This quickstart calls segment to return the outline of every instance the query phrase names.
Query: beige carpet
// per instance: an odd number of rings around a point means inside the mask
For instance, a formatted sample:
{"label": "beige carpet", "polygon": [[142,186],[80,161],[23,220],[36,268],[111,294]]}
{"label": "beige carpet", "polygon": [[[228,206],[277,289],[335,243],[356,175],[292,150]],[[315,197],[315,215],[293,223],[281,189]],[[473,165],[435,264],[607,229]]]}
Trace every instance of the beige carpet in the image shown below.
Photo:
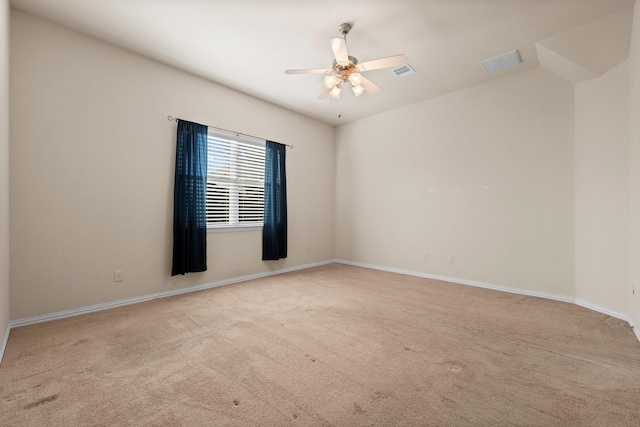
{"label": "beige carpet", "polygon": [[0,426],[507,426],[640,426],[640,346],[628,323],[570,304],[335,264],[106,311],[12,330],[0,374]]}

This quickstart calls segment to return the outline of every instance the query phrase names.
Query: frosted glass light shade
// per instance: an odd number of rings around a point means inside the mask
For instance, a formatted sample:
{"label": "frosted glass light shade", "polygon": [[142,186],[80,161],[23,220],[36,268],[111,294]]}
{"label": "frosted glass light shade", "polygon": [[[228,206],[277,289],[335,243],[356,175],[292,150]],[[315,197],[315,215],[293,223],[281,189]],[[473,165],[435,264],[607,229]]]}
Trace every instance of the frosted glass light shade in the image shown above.
{"label": "frosted glass light shade", "polygon": [[356,85],[357,86],[352,86],[352,89],[356,97],[360,96],[364,91],[364,89],[362,86]]}
{"label": "frosted glass light shade", "polygon": [[324,83],[326,88],[331,89],[335,87],[339,82],[340,80],[337,76],[333,75],[329,76],[324,77]]}
{"label": "frosted glass light shade", "polygon": [[354,87],[360,85],[362,81],[361,75],[358,73],[354,73],[349,76],[349,79],[351,83]]}
{"label": "frosted glass light shade", "polygon": [[338,84],[339,85],[335,85],[331,90],[329,94],[331,97],[332,98],[337,99],[340,97],[341,89],[340,85]]}

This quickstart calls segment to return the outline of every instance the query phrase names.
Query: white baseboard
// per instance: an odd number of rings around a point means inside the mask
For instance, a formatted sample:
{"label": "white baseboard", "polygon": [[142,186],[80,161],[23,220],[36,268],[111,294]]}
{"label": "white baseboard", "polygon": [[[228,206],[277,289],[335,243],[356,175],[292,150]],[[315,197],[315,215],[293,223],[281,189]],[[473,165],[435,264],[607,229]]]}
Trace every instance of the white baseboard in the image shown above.
{"label": "white baseboard", "polygon": [[0,348],[0,367],[1,365],[6,347],[8,340],[11,328],[10,322],[7,326],[4,336],[2,344]]}
{"label": "white baseboard", "polygon": [[204,284],[191,287],[161,292],[115,301],[61,311],[48,314],[24,318],[10,321],[8,329],[38,323],[91,313],[109,309],[172,296],[204,290],[236,283],[285,273],[309,268],[334,263],[333,259],[320,262],[291,267],[239,277]]}
{"label": "white baseboard", "polygon": [[495,290],[505,292],[549,299],[578,305],[594,311],[599,312],[624,321],[629,324],[639,342],[640,340],[640,332],[629,315],[602,307],[584,300],[566,296],[542,292],[526,290],[476,281],[436,275],[425,273],[368,264],[337,259],[333,260],[338,263],[360,267],[402,274],[419,277],[444,281]]}
{"label": "white baseboard", "polygon": [[425,278],[472,286],[505,292],[550,299],[564,302],[575,303],[575,298],[566,296],[510,287],[471,280],[430,274],[426,273],[381,266],[367,264],[342,260],[336,259],[335,262],[338,263],[361,267],[396,273]]}
{"label": "white baseboard", "polygon": [[631,326],[633,323],[631,319],[627,314],[605,308],[581,299],[575,299],[575,304],[583,307],[589,309],[602,313],[621,320],[627,321]]}
{"label": "white baseboard", "polygon": [[610,316],[627,322],[631,328],[635,335],[639,342],[640,340],[640,332],[630,316],[626,314],[612,310],[607,309],[586,301],[580,299],[576,299],[575,304],[579,305],[588,309],[590,309]]}
{"label": "white baseboard", "polygon": [[2,360],[11,329],[17,327],[75,316],[109,309],[156,299],[213,288],[246,281],[285,273],[333,263],[337,263],[372,269],[444,281],[511,293],[543,298],[576,304],[584,307],[628,322],[632,328],[636,337],[640,342],[640,332],[628,315],[601,307],[586,301],[566,296],[514,288],[471,280],[442,276],[419,272],[355,262],[338,259],[334,259],[266,272],[213,282],[191,287],[145,295],[116,301],[71,309],[48,314],[19,319],[10,321],[5,333],[0,352],[0,365]]}
{"label": "white baseboard", "polygon": [[632,327],[633,331],[636,336],[638,340],[639,342],[640,340],[640,332],[639,328],[635,325],[633,321],[629,321],[630,326]]}

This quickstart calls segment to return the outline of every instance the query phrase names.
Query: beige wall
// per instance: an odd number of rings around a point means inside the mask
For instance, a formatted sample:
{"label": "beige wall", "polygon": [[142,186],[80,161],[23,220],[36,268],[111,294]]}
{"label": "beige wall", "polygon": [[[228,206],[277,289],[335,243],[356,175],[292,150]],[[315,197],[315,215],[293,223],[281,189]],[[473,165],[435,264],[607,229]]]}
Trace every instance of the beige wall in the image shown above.
{"label": "beige wall", "polygon": [[[568,296],[574,296],[573,173],[573,85],[545,71],[535,69],[342,126],[337,129],[336,164],[336,258],[351,261]],[[447,262],[449,255],[454,257],[454,263]],[[428,260],[421,259],[426,251]]]}
{"label": "beige wall", "polygon": [[629,67],[626,61],[602,76],[576,85],[575,92],[575,135],[576,241],[576,297],[608,309],[629,314],[629,303],[632,292],[629,276],[629,196],[630,192],[629,169]]}
{"label": "beige wall", "polygon": [[[16,319],[111,301],[332,259],[334,220],[334,131],[333,127],[220,86],[33,17],[12,10],[11,41],[11,254],[11,319]],[[261,231],[208,234],[208,272],[171,278],[172,212],[175,124],[166,120],[169,115],[296,145],[287,153],[289,218],[289,258],[276,262],[261,262]],[[125,282],[113,283],[115,269],[124,269]]]}
{"label": "beige wall", "polygon": [[10,318],[9,286],[9,189],[9,5],[8,0],[0,0],[0,350]]}
{"label": "beige wall", "polygon": [[[634,21],[629,59],[630,93],[630,176],[630,211],[631,225],[629,234],[630,238],[630,266],[631,284],[634,292],[631,298],[631,317],[637,328],[640,328],[640,4],[636,2],[634,13]],[[636,332],[640,338],[640,334]]]}

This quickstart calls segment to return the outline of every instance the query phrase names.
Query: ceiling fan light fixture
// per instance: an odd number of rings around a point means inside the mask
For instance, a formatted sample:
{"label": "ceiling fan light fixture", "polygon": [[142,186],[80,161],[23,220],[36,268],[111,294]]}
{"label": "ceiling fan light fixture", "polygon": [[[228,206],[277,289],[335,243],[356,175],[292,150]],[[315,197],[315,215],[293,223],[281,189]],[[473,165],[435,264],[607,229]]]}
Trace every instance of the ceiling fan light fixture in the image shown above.
{"label": "ceiling fan light fixture", "polygon": [[335,87],[341,81],[338,77],[334,75],[329,75],[331,76],[326,76],[324,79],[324,84],[326,88],[331,89]]}
{"label": "ceiling fan light fixture", "polygon": [[358,97],[364,92],[364,88],[362,86],[358,85],[354,85],[353,87],[352,85],[352,89],[356,97]]}
{"label": "ceiling fan light fixture", "polygon": [[372,82],[358,73],[385,68],[397,67],[404,65],[408,67],[406,55],[401,54],[360,63],[357,58],[348,55],[346,43],[346,36],[352,28],[351,24],[345,23],[340,25],[339,30],[343,37],[330,37],[329,42],[334,58],[332,68],[314,69],[295,69],[285,70],[285,74],[326,74],[323,81],[324,87],[317,99],[324,99],[328,97],[335,99],[340,99],[341,89],[342,83],[349,83],[356,97],[358,97],[365,91],[374,94],[381,92],[383,90]]}

